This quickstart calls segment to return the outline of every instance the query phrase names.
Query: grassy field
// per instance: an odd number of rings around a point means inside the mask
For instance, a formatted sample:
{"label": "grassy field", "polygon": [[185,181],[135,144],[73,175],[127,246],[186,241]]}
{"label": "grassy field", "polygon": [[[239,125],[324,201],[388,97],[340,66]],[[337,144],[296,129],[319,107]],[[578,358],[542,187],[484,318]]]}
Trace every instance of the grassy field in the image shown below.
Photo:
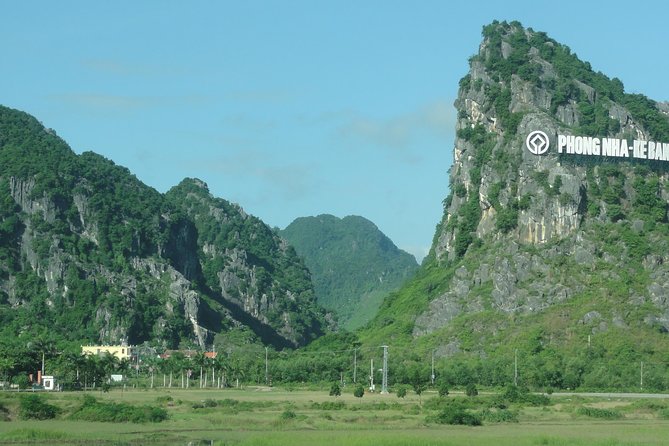
{"label": "grassy field", "polygon": [[[420,399],[413,394],[402,400],[393,395],[366,394],[362,399],[354,398],[348,388],[340,398],[329,397],[326,391],[290,391],[279,389],[248,388],[244,390],[143,390],[100,392],[90,392],[100,401],[165,407],[170,419],[159,423],[115,423],[72,420],[72,414],[83,402],[82,392],[45,394],[47,401],[61,409],[57,418],[49,420],[19,420],[19,396],[14,393],[0,393],[0,421],[0,444],[80,445],[188,445],[352,445],[357,446],[388,445],[665,445],[669,440],[669,401],[566,398],[554,398],[547,407],[510,407],[518,416],[515,422],[488,422],[476,427],[443,425],[426,421],[434,412],[436,395],[427,393]],[[448,399],[466,399],[461,395],[449,395]]]}

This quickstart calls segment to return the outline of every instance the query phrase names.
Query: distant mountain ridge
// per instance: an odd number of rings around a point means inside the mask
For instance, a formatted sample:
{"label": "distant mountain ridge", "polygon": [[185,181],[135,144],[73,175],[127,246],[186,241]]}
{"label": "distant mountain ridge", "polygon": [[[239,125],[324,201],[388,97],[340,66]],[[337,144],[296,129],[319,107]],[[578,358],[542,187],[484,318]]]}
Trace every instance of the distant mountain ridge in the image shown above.
{"label": "distant mountain ridge", "polygon": [[352,329],[362,326],[374,316],[384,296],[395,290],[414,273],[418,266],[413,256],[401,250],[370,221],[360,216],[348,216],[341,219],[331,215],[326,214],[313,217],[302,217],[295,220],[279,234],[292,244],[311,272],[318,303],[337,314],[341,326]]}
{"label": "distant mountain ridge", "polygon": [[189,178],[164,195],[145,185],[126,169],[90,151],[77,156],[66,143],[28,114],[0,106],[0,342],[20,342],[37,337],[83,343],[141,343],[146,341],[172,348],[182,345],[210,346],[216,337],[241,330],[277,348],[303,345],[324,333],[328,325],[325,312],[316,303],[308,271],[293,249],[260,220],[247,214],[238,206],[212,196],[203,182]]}

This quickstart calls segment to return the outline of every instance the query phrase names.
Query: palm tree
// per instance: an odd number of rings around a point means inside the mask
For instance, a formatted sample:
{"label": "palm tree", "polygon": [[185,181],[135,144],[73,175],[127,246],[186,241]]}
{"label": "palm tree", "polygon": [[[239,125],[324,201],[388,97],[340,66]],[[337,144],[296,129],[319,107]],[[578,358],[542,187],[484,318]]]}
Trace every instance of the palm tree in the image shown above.
{"label": "palm tree", "polygon": [[125,380],[127,375],[129,374],[131,368],[130,359],[128,358],[123,358],[118,361],[118,365],[116,370],[121,373]]}
{"label": "palm tree", "polygon": [[[213,371],[219,371],[219,381],[217,387],[220,388],[225,386],[225,374],[227,370],[227,362],[222,353],[218,353],[212,362],[213,367]],[[212,380],[216,380],[213,377]]]}
{"label": "palm tree", "polygon": [[203,376],[204,370],[207,366],[209,361],[207,357],[202,352],[198,352],[192,359],[194,365],[200,369],[200,388],[203,388],[204,386]]}
{"label": "palm tree", "polygon": [[182,352],[174,352],[169,358],[168,360],[170,364],[169,366],[170,374],[170,388],[172,381],[172,375],[175,371],[181,374],[181,387],[184,388],[184,369],[186,368],[189,361]]}
{"label": "palm tree", "polygon": [[100,357],[100,364],[108,382],[111,382],[111,376],[113,372],[118,370],[121,363],[118,357],[110,353],[106,353]]}
{"label": "palm tree", "polygon": [[155,371],[159,368],[160,362],[161,360],[156,356],[151,355],[144,358],[143,363],[147,368],[150,375],[150,388],[154,388],[154,375]]}
{"label": "palm tree", "polygon": [[86,358],[79,353],[74,351],[67,351],[58,356],[57,360],[51,366],[62,383],[66,383],[71,385],[75,385],[79,383],[79,378],[80,372],[83,368],[86,360]]}
{"label": "palm tree", "polygon": [[84,376],[84,389],[88,388],[89,378],[93,385],[94,389],[97,383],[105,374],[104,367],[103,369],[101,358],[95,355],[85,355],[82,368]]}
{"label": "palm tree", "polygon": [[41,364],[40,368],[42,376],[45,372],[45,361],[52,358],[56,356],[57,352],[53,341],[48,339],[44,336],[41,336],[28,343],[28,348],[38,357]]}
{"label": "palm tree", "polygon": [[241,379],[242,381],[246,374],[243,366],[242,366],[240,358],[236,357],[232,357],[230,361],[228,366],[230,374],[232,379],[234,379],[236,383],[236,387],[239,388]]}
{"label": "palm tree", "polygon": [[[168,388],[171,388],[172,386],[173,375],[176,370],[176,366],[175,362],[176,362],[173,356],[170,356],[162,360],[161,367],[164,374],[169,373],[169,377]],[[164,383],[165,381],[165,375],[164,377]]]}

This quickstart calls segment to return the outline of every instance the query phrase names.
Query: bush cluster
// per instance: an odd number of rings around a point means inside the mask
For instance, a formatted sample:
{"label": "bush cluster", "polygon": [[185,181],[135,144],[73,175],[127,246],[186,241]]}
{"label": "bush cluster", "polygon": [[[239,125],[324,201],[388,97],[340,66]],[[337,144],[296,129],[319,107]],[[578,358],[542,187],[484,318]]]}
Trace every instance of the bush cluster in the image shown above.
{"label": "bush cluster", "polygon": [[104,402],[98,401],[92,396],[86,395],[83,399],[82,405],[72,413],[71,418],[77,420],[124,423],[125,422],[139,423],[156,422],[162,422],[168,418],[168,414],[166,410],[160,407],[147,405],[135,406],[124,403]]}
{"label": "bush cluster", "polygon": [[24,420],[33,419],[39,420],[52,419],[56,417],[61,410],[57,407],[50,404],[41,396],[34,394],[27,394],[29,395],[24,395],[20,398],[19,409],[19,417]]}
{"label": "bush cluster", "polygon": [[435,415],[428,416],[426,421],[441,424],[457,425],[480,426],[482,423],[481,417],[478,413],[471,412],[458,405],[451,405],[447,406]]}
{"label": "bush cluster", "polygon": [[578,408],[576,412],[577,414],[593,418],[606,419],[618,419],[622,418],[622,414],[619,412],[614,410],[598,408],[584,406]]}

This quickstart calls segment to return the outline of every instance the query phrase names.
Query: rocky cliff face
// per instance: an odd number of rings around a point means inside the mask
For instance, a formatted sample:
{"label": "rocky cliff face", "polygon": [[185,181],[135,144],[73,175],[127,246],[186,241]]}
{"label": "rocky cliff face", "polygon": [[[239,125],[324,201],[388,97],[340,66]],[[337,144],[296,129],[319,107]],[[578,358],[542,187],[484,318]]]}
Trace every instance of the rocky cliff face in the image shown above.
{"label": "rocky cliff face", "polygon": [[[411,332],[413,339],[428,339],[443,355],[466,351],[487,355],[515,342],[522,344],[529,335],[544,348],[559,348],[580,342],[589,335],[600,334],[621,343],[641,333],[661,346],[669,329],[669,305],[665,297],[669,277],[667,219],[669,196],[669,163],[661,155],[652,160],[628,157],[558,153],[558,135],[617,139],[632,147],[635,141],[669,142],[668,108],[641,95],[625,94],[622,82],[593,71],[588,63],[580,61],[567,47],[518,23],[494,23],[485,27],[478,54],[470,59],[470,72],[461,80],[456,105],[458,116],[453,165],[450,170],[450,194],[444,201],[444,217],[436,231],[432,251],[417,279],[386,303],[376,321],[376,327],[397,327],[393,333]],[[547,134],[552,149],[538,156],[526,148],[526,136],[539,129]]]}
{"label": "rocky cliff face", "polygon": [[[435,237],[434,256],[441,262],[453,262],[461,258],[476,257],[475,262],[458,268],[448,291],[431,302],[429,308],[416,320],[415,335],[428,333],[446,325],[457,315],[491,309],[506,313],[538,312],[581,293],[587,288],[585,276],[600,273],[597,263],[602,262],[606,270],[615,271],[629,267],[629,246],[622,240],[608,244],[602,231],[642,236],[652,244],[668,242],[652,230],[666,224],[667,191],[669,178],[667,165],[649,162],[626,162],[611,158],[571,157],[552,151],[543,156],[534,155],[525,146],[525,138],[531,131],[542,130],[555,143],[558,134],[652,140],[662,138],[667,127],[665,107],[622,93],[622,83],[591,71],[588,64],[578,61],[567,48],[539,33],[522,28],[518,23],[487,26],[478,54],[470,60],[470,73],[462,80],[455,105],[458,111],[457,134],[450,177],[451,195],[445,201],[445,217]],[[653,281],[638,295],[631,292],[632,301],[651,301],[657,304],[647,319],[661,322],[669,329],[669,308],[656,298],[660,285]],[[661,261],[643,257],[642,270],[665,281],[668,272]],[[554,266],[563,259],[569,259],[582,266],[582,274],[572,274]],[[650,129],[643,118],[650,115],[665,122]],[[638,109],[638,101],[655,109],[634,114],[629,108]],[[608,317],[609,323],[621,315],[611,313]],[[473,254],[481,246],[488,248]],[[490,289],[481,294],[481,287]]]}
{"label": "rocky cliff face", "polygon": [[[207,211],[199,215],[173,197],[169,199],[138,181],[130,172],[91,152],[76,156],[60,138],[26,114],[0,106],[0,292],[0,334],[6,338],[48,332],[49,336],[83,342],[138,343],[148,340],[175,347],[182,343],[204,346],[212,343],[214,335],[245,326],[267,343],[282,346],[298,346],[324,332],[324,312],[315,304],[307,270],[296,256],[288,257],[289,248],[262,222],[245,214],[238,206],[217,207],[218,202],[205,191]],[[223,249],[219,241],[225,234],[230,235]],[[216,277],[215,284],[206,279]]]}
{"label": "rocky cliff face", "polygon": [[212,196],[204,182],[196,179],[187,179],[169,191],[167,197],[177,206],[181,207],[195,223],[198,235],[199,261],[207,287],[221,297],[224,303],[242,311],[263,326],[274,329],[282,337],[294,345],[301,345],[322,334],[325,327],[324,314],[316,304],[309,272],[290,246],[259,219],[245,213],[239,206]]}

